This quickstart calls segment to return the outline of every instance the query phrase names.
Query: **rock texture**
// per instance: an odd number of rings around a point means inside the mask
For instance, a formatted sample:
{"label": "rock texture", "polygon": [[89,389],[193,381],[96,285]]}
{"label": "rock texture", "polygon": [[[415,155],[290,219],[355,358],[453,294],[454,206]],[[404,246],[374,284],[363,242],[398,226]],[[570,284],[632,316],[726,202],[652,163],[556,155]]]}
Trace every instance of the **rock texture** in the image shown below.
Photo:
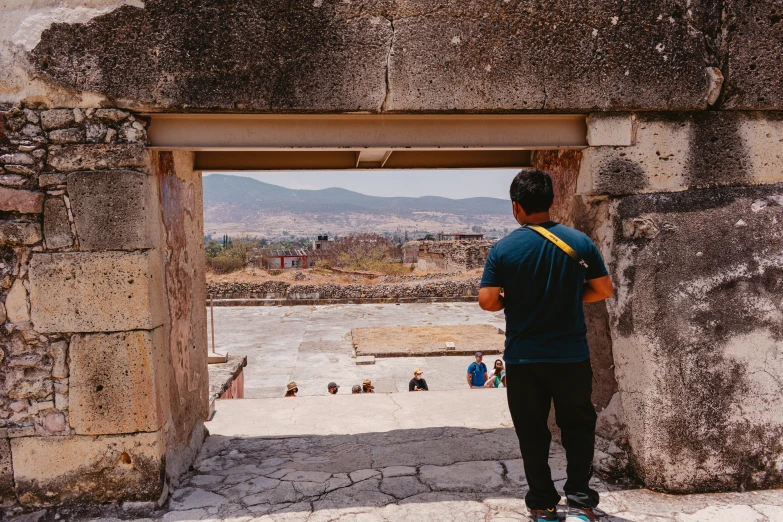
{"label": "rock texture", "polygon": [[[191,417],[175,416],[165,432],[159,430],[170,417],[170,405],[180,409],[180,398],[169,398],[171,372],[167,344],[172,343],[185,353],[207,345],[205,332],[173,341],[163,327],[171,310],[164,310],[164,277],[158,243],[161,232],[158,178],[151,175],[146,143],[146,122],[125,111],[110,108],[37,110],[25,107],[0,108],[0,505],[22,503],[29,507],[91,502],[157,501],[164,490],[164,479],[173,483],[192,460],[203,439],[206,404],[206,363],[195,357],[186,389],[195,391],[188,400]],[[184,243],[194,250],[201,247],[202,234],[197,226]],[[197,250],[191,254],[194,263],[202,262]],[[191,329],[192,316],[182,318]],[[193,301],[204,302],[200,293]]]}
{"label": "rock texture", "polygon": [[314,284],[292,284],[281,281],[265,281],[261,283],[220,283],[210,282],[207,288],[207,293],[218,299],[234,299],[241,298],[302,300],[323,299],[386,299],[438,297],[442,298],[472,296],[478,296],[479,278],[460,280],[442,280],[423,283],[387,283],[375,285],[364,285],[358,284],[342,285],[334,283]]}
{"label": "rock texture", "polygon": [[783,218],[783,207],[775,201],[783,192],[783,184],[753,188],[703,189],[671,194],[638,195],[622,199],[614,211],[612,248],[618,291],[611,311],[614,352],[623,407],[630,430],[630,442],[640,475],[649,487],[671,491],[755,488],[781,484],[783,479],[776,463],[780,457],[779,437],[783,430],[783,405],[780,401],[783,367],[775,355],[781,348],[783,309],[779,297],[783,283],[782,233],[776,224]]}

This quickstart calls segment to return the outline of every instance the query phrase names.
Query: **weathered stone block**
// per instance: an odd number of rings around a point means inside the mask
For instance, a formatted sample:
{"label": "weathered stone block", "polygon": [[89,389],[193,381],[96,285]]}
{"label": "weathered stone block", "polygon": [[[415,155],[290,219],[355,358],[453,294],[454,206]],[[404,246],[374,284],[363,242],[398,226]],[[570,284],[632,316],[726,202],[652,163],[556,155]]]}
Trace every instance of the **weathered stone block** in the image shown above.
{"label": "weathered stone block", "polygon": [[151,229],[154,217],[151,205],[152,184],[156,180],[138,172],[123,170],[114,171],[76,172],[68,175],[68,189],[81,250],[133,250],[153,247]]}
{"label": "weathered stone block", "polygon": [[[726,187],[624,197],[614,205],[610,256],[617,296],[609,302],[616,372],[635,470],[648,488],[682,492],[779,487],[783,481],[778,467],[783,455],[779,441],[783,428],[783,397],[779,391],[783,376],[783,303],[779,297],[783,291],[783,204],[783,184],[752,187]],[[644,225],[646,232],[637,234],[637,224]]]}
{"label": "weathered stone block", "polygon": [[115,122],[119,122],[125,119],[129,116],[129,113],[121,110],[115,109],[97,109],[94,114],[96,118],[108,121]]}
{"label": "weathered stone block", "polygon": [[590,146],[630,146],[634,144],[636,131],[636,115],[628,113],[592,113],[589,117],[587,131],[587,141]]}
{"label": "weathered stone block", "polygon": [[14,323],[24,323],[30,321],[30,313],[27,298],[27,292],[21,279],[16,279],[13,284],[6,297],[5,305],[9,322]]}
{"label": "weathered stone block", "polygon": [[46,199],[44,206],[44,224],[43,228],[45,243],[47,249],[56,249],[73,246],[73,237],[67,208],[63,197],[51,197]]}
{"label": "weathered stone block", "polygon": [[48,136],[51,143],[56,144],[63,144],[84,142],[86,137],[84,128],[76,127],[78,128],[70,128],[50,131]]}
{"label": "weathered stone block", "polygon": [[46,506],[91,503],[115,502],[124,500],[141,501],[154,501],[160,497],[164,486],[164,465],[165,444],[163,434],[159,431],[154,433],[142,433],[130,435],[95,437],[85,436],[16,438],[11,441],[14,477],[19,501],[25,506]]}
{"label": "weathered stone block", "polygon": [[59,379],[67,378],[69,374],[68,361],[67,363],[68,342],[64,341],[59,341],[51,344],[50,347],[50,352],[53,362],[52,373],[52,377]]}
{"label": "weathered stone block", "polygon": [[[705,48],[705,34],[712,34],[704,19],[720,18],[718,9],[699,1],[690,6],[686,16],[680,3],[638,2],[619,9],[616,1],[599,1],[580,4],[578,16],[570,2],[549,2],[545,8],[517,1],[490,4],[484,0],[469,0],[444,4],[432,0],[400,1],[389,4],[375,1],[329,2],[298,0],[286,8],[264,0],[240,16],[218,15],[206,5],[182,0],[145,9],[143,18],[134,8],[119,9],[88,24],[64,23],[48,28],[29,57],[33,66],[45,78],[69,89],[99,93],[110,99],[128,100],[128,105],[234,111],[313,111],[562,110],[697,109],[706,107],[708,54]],[[184,54],[179,43],[181,34],[194,34],[207,25],[217,34],[232,35],[228,44],[207,36],[190,42],[194,50]],[[127,57],[120,68],[104,57]],[[273,66],[265,57],[276,56]],[[156,60],[141,59],[155,53]]]}
{"label": "weathered stone block", "polygon": [[30,264],[31,303],[32,321],[37,332],[91,332],[153,329],[162,324],[162,275],[158,253],[154,251],[128,253],[114,252],[90,253],[33,254]]}
{"label": "weathered stone block", "polygon": [[34,157],[29,154],[25,153],[14,153],[10,154],[7,154],[0,156],[0,164],[6,165],[10,164],[19,165],[33,165],[36,163]]}
{"label": "weathered stone block", "polygon": [[780,72],[783,67],[783,56],[781,52],[783,45],[783,24],[780,19],[783,12],[779,0],[729,0],[724,3],[724,21],[723,21],[727,66],[729,73],[722,106],[729,109],[772,109],[779,110],[783,105],[783,87],[780,81]]}
{"label": "weathered stone block", "polygon": [[44,130],[50,130],[68,127],[75,123],[75,115],[73,110],[69,109],[55,109],[53,110],[43,111],[41,114],[41,123]]}
{"label": "weathered stone block", "polygon": [[69,395],[69,410],[70,422],[77,434],[113,434],[157,431],[166,419],[168,395],[166,391],[167,363],[162,327],[151,331],[136,331],[105,334],[80,334],[72,336],[70,348],[71,374]]}
{"label": "weathered stone block", "polygon": [[43,200],[44,194],[40,192],[13,189],[0,187],[0,211],[13,212],[17,212],[23,214],[33,214],[43,212]]}
{"label": "weathered stone block", "polygon": [[0,506],[8,505],[14,502],[16,498],[14,490],[12,461],[10,440],[6,438],[0,438]]}
{"label": "weathered stone block", "polygon": [[36,222],[23,221],[19,220],[13,221],[0,221],[0,244],[13,245],[34,245],[42,240],[41,225]]}
{"label": "weathered stone block", "polygon": [[87,145],[63,145],[50,147],[48,162],[51,167],[59,171],[70,172],[84,170],[102,170],[116,168],[129,168],[146,166],[147,156],[144,144]]}
{"label": "weathered stone block", "polygon": [[576,192],[585,195],[613,195],[681,191],[691,188],[774,183],[783,181],[783,157],[780,153],[780,143],[783,138],[783,116],[777,113],[736,113],[711,111],[703,113],[672,115],[638,115],[636,143],[628,147],[591,147],[584,150]]}
{"label": "weathered stone block", "polygon": [[39,175],[39,186],[42,188],[46,188],[60,185],[64,185],[66,182],[66,174],[62,173],[48,172],[44,172]]}

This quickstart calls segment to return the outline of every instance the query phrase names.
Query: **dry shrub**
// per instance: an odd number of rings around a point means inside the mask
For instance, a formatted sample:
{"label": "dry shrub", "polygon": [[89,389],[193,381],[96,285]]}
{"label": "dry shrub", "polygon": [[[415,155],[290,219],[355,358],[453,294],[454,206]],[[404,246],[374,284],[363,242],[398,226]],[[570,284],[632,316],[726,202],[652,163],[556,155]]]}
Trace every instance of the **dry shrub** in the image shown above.
{"label": "dry shrub", "polygon": [[206,262],[209,269],[216,273],[224,274],[236,271],[245,267],[247,255],[252,247],[249,243],[239,241],[231,244],[228,248],[224,249],[219,253],[213,257],[207,257]]}
{"label": "dry shrub", "polygon": [[327,251],[322,267],[337,267],[350,270],[373,271],[385,272],[394,257],[400,257],[398,253],[390,240],[377,234],[369,233],[353,233],[337,240]]}

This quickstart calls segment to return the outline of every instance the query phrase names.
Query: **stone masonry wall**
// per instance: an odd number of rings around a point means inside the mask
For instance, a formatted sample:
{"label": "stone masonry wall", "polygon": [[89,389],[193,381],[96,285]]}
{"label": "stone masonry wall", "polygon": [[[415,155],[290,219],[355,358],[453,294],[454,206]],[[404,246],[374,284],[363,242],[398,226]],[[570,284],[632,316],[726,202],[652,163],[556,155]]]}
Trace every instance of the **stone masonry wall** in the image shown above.
{"label": "stone masonry wall", "polygon": [[490,240],[478,241],[461,240],[449,241],[435,241],[423,240],[419,242],[418,261],[417,266],[423,270],[443,270],[447,271],[462,270],[470,270],[483,267],[490,248],[495,242]]}
{"label": "stone masonry wall", "polygon": [[304,299],[302,300],[381,298],[387,299],[400,298],[455,297],[478,296],[479,278],[462,280],[451,280],[415,283],[388,283],[373,285],[352,284],[342,285],[333,283],[317,284],[291,284],[280,281],[266,281],[262,283],[208,283],[207,294],[216,299]]}
{"label": "stone masonry wall", "polygon": [[121,500],[157,500],[165,491],[165,454],[169,429],[168,375],[169,357],[165,349],[163,277],[160,251],[155,249],[160,228],[158,195],[146,148],[145,122],[126,112],[114,109],[67,109],[39,111],[16,107],[0,111],[0,504],[48,505]]}
{"label": "stone masonry wall", "polygon": [[628,437],[632,468],[648,488],[684,492],[780,487],[783,456],[783,360],[780,356],[783,318],[783,236],[780,225],[783,217],[783,118],[777,113],[716,112],[687,114],[590,115],[589,137],[592,146],[583,152],[573,209],[575,220],[590,226],[614,278],[615,296],[607,302],[615,368],[619,391],[614,409]]}

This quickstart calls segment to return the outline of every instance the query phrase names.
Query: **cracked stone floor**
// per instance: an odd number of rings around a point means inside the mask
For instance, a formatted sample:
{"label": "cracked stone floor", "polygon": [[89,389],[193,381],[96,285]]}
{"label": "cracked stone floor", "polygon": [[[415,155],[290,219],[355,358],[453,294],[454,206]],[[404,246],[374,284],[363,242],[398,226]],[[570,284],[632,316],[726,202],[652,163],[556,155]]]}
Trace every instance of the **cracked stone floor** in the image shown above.
{"label": "cracked stone floor", "polygon": [[[231,400],[218,402],[216,415],[208,425],[211,434],[192,469],[171,495],[166,509],[133,519],[133,505],[111,516],[146,522],[210,521],[219,522],[314,522],[484,521],[501,522],[528,520],[523,498],[526,485],[515,434],[510,424],[503,390],[470,390],[345,396]],[[611,522],[783,522],[783,491],[670,496],[628,486],[613,485],[596,478],[592,482],[602,495],[601,507],[610,515],[602,519]],[[565,462],[563,448],[553,444],[550,461],[557,486],[562,487],[565,477]],[[105,514],[103,519],[87,518],[78,519],[112,522]]]}

